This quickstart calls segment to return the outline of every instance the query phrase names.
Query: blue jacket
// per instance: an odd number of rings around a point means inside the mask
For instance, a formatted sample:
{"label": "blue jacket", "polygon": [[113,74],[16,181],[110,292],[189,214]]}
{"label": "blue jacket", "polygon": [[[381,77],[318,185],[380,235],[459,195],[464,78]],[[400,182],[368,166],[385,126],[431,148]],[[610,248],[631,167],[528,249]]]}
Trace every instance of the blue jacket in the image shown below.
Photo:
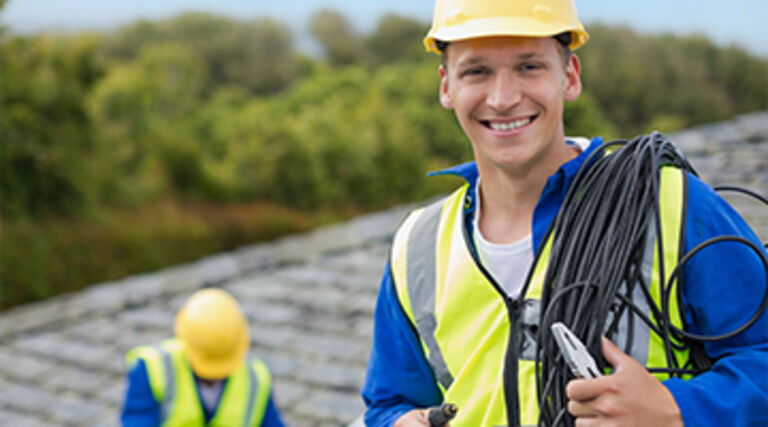
{"label": "blue jacket", "polygon": [[[160,426],[160,405],[155,399],[152,393],[144,360],[139,360],[128,374],[128,386],[126,392],[124,404],[121,415],[121,424],[126,427],[139,427]],[[284,425],[272,395],[270,395],[261,426],[266,427],[283,427]],[[214,412],[207,411],[202,404],[206,422],[213,418]]]}
{"label": "blue jacket", "polygon": [[[664,382],[676,400],[686,426],[709,425],[768,425],[768,313],[763,312],[758,321],[745,331],[732,338],[705,344],[705,350],[715,364],[712,369],[688,381],[675,378]],[[442,396],[417,336],[399,304],[388,265],[381,282],[375,313],[373,343],[362,393],[367,409],[365,416],[366,426],[389,426],[408,410],[440,405]],[[758,256],[743,244],[721,243],[710,247],[691,259],[684,267],[683,307],[689,332],[707,335],[717,335],[729,332],[744,324],[757,310],[766,290],[766,272]],[[719,235],[739,235],[763,247],[754,233],[737,212],[705,183],[691,175],[689,182],[685,238],[685,252],[689,251],[699,243]],[[534,211],[532,229],[533,247],[537,248],[563,202],[570,183],[585,160],[603,141],[596,137],[587,149],[576,158],[562,165],[554,175],[550,176]],[[474,190],[478,174],[475,163],[467,163],[436,173],[459,175],[468,181],[470,203],[464,221],[470,237],[476,196]]]}

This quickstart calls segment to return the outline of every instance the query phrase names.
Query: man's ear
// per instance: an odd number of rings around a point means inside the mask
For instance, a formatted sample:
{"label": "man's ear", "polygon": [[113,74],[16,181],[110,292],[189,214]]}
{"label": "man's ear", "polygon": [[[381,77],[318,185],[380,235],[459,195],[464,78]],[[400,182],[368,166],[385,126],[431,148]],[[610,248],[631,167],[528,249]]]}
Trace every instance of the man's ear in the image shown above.
{"label": "man's ear", "polygon": [[453,109],[452,100],[448,88],[448,79],[447,72],[444,66],[440,64],[439,69],[439,73],[441,81],[440,86],[440,91],[439,95],[440,101],[444,108],[449,109]]}
{"label": "man's ear", "polygon": [[564,94],[565,101],[573,101],[578,98],[582,90],[582,86],[580,78],[580,62],[578,58],[575,54],[570,54],[569,61],[565,71],[566,75],[566,88]]}

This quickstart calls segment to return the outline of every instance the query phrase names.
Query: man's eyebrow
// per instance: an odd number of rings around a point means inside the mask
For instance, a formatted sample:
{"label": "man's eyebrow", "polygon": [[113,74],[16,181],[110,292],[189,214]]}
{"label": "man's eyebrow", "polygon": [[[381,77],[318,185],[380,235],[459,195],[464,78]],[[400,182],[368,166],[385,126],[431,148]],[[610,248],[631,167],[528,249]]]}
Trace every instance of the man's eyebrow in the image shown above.
{"label": "man's eyebrow", "polygon": [[516,58],[519,59],[531,59],[536,57],[539,56],[539,52],[527,52],[519,54],[518,54]]}
{"label": "man's eyebrow", "polygon": [[[479,55],[481,56],[475,56],[465,59],[460,60],[457,66],[462,67],[471,66],[484,63],[488,60],[485,56]],[[530,52],[524,52],[519,54],[514,57],[517,60],[524,60],[533,59],[539,57],[544,56],[544,54],[536,51]]]}
{"label": "man's eyebrow", "polygon": [[466,66],[470,66],[479,64],[483,63],[487,61],[487,58],[483,56],[475,56],[465,59],[462,60],[456,65],[461,67]]}

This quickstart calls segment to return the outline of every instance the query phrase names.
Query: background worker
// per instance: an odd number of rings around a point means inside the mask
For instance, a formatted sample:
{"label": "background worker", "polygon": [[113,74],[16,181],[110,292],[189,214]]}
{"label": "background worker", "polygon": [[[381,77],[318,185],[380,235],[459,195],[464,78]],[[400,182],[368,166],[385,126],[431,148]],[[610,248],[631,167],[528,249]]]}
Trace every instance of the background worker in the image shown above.
{"label": "background worker", "polygon": [[[440,172],[461,176],[468,182],[449,197],[410,214],[395,235],[389,263],[381,283],[375,314],[373,344],[362,394],[367,407],[366,425],[427,426],[427,409],[448,401],[460,407],[452,426],[535,425],[539,419],[535,374],[528,331],[536,331],[541,301],[526,278],[535,256],[579,168],[602,144],[601,137],[584,142],[564,137],[563,102],[576,100],[581,91],[579,59],[570,53],[589,39],[570,0],[436,0],[433,24],[425,40],[428,50],[442,54],[439,99],[444,107],[452,110],[472,145],[475,161]],[[690,379],[668,378],[661,382],[633,357],[606,341],[602,353],[614,372],[596,379],[574,380],[568,384],[568,409],[580,426],[619,425],[654,426],[677,425],[766,425],[768,419],[768,318],[764,311],[753,325],[734,336],[703,344],[713,368]],[[758,310],[760,296],[766,292],[766,273],[758,255],[742,245],[725,245],[711,249],[711,255],[685,263],[679,322],[694,333],[711,336],[733,332]],[[682,173],[687,182],[677,200],[685,200],[685,216],[678,219],[682,254],[714,236],[736,235],[762,246],[743,219],[705,183]],[[645,350],[657,351],[661,344],[649,341]],[[656,263],[648,263],[649,275],[659,268]]]}
{"label": "background worker", "polygon": [[144,346],[131,349],[126,358],[129,366],[128,383],[121,419],[123,426],[135,426],[184,425],[191,426],[284,426],[271,394],[271,376],[265,364],[257,358],[246,358],[250,343],[248,323],[236,300],[222,289],[209,288],[195,292],[185,303],[176,315],[174,328],[175,338],[153,346]]}

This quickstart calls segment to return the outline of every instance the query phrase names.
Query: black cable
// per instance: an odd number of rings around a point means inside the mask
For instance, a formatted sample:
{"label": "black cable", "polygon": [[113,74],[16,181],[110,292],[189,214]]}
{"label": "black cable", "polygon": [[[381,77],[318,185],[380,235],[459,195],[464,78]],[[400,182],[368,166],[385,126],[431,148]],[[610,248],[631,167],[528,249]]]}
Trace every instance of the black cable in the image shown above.
{"label": "black cable", "polygon": [[[626,325],[626,342],[616,344],[628,354],[639,326],[660,337],[664,344],[667,366],[648,370],[673,376],[699,373],[712,365],[703,350],[702,342],[724,339],[739,333],[754,324],[768,305],[768,262],[760,248],[747,240],[736,236],[720,236],[702,243],[680,259],[667,281],[663,257],[659,257],[656,281],[660,287],[661,302],[657,305],[651,295],[651,277],[644,277],[643,258],[653,244],[655,253],[664,253],[659,199],[661,167],[672,165],[696,176],[695,171],[676,146],[658,132],[628,141],[614,141],[603,145],[588,157],[571,184],[561,208],[543,239],[537,255],[552,235],[552,245],[542,291],[542,308],[537,337],[536,366],[536,383],[540,412],[539,425],[573,425],[573,418],[567,412],[566,384],[572,378],[550,332],[550,325],[558,320],[564,323],[583,341],[602,369],[609,365],[602,358],[600,336],[615,336],[621,323]],[[683,266],[704,248],[723,241],[731,241],[748,245],[761,259],[766,270],[766,290],[759,308],[749,320],[731,332],[715,336],[696,335],[674,326],[669,311],[670,298],[677,298],[678,307],[683,307],[681,301]],[[689,349],[691,357],[681,365],[673,354]],[[637,307],[637,297],[645,301],[646,307]],[[676,283],[677,294],[671,294]],[[749,190],[738,189],[746,194],[750,194]]]}
{"label": "black cable", "polygon": [[[719,193],[726,192],[735,192],[740,193],[758,201],[762,202],[764,205],[768,205],[768,198],[765,197],[751,190],[744,188],[736,186],[728,185],[721,185],[713,188]],[[763,247],[768,249],[768,241],[763,242]]]}
{"label": "black cable", "polygon": [[[752,251],[756,253],[762,262],[766,272],[768,272],[768,260],[759,247],[752,242],[739,236],[717,236],[699,244],[686,254],[681,260],[672,273],[670,283],[662,288],[662,301],[667,300],[671,295],[671,286],[674,281],[679,281],[682,274],[682,266],[692,257],[702,250],[716,243],[731,241],[741,243],[748,246]],[[768,291],[766,291],[756,312],[743,324],[732,331],[718,335],[710,336],[690,333],[670,325],[674,332],[681,336],[692,340],[703,341],[717,341],[726,339],[735,336],[747,329],[758,320],[759,317],[768,305]],[[768,273],[766,276],[766,287],[768,290]],[[683,291],[678,290],[678,295]]]}
{"label": "black cable", "polygon": [[761,195],[751,190],[744,188],[736,186],[727,185],[715,186],[714,190],[718,192],[736,192],[744,194],[750,197],[760,201],[764,204],[768,205],[768,198],[764,197]]}

